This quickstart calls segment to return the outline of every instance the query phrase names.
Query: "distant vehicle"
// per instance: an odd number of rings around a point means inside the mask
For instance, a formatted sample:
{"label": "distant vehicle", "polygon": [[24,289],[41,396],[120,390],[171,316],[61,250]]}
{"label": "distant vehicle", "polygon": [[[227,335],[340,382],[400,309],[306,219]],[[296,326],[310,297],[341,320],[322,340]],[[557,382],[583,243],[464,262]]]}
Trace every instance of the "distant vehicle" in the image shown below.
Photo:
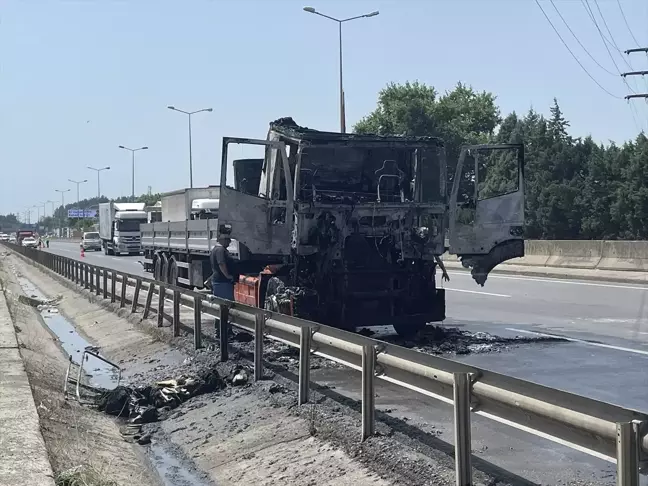
{"label": "distant vehicle", "polygon": [[14,235],[9,235],[8,241],[10,242],[8,243],[14,243],[15,245],[16,241],[16,236]]}
{"label": "distant vehicle", "polygon": [[84,232],[80,243],[80,247],[84,249],[84,251],[91,250],[98,251],[102,251],[102,241],[98,232]]}
{"label": "distant vehicle", "polygon": [[99,232],[103,245],[105,255],[118,255],[122,253],[127,253],[132,255],[141,253],[140,224],[147,223],[147,214],[144,203],[119,203],[110,202],[99,204]]}
{"label": "distant vehicle", "polygon": [[9,241],[9,235],[4,233],[0,233],[0,241]]}
{"label": "distant vehicle", "polygon": [[34,238],[34,240],[37,235],[33,230],[29,230],[23,229],[25,230],[18,230],[16,233],[16,240],[19,245],[20,245],[23,239],[28,237],[32,237]]}
{"label": "distant vehicle", "polygon": [[32,236],[26,236],[28,237],[24,237],[21,241],[21,246],[26,247],[32,248],[36,248],[38,245],[38,240]]}

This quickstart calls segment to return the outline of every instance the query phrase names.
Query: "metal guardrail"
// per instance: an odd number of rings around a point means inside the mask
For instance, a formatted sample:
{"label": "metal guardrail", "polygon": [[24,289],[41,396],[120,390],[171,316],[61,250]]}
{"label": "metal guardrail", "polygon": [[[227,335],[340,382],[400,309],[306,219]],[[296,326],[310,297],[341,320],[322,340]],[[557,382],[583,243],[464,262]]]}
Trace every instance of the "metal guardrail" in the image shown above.
{"label": "metal guardrail", "polygon": [[[298,404],[309,402],[311,352],[362,371],[362,441],[373,435],[375,430],[375,378],[381,379],[453,405],[455,421],[455,458],[457,485],[472,485],[470,422],[471,412],[475,413],[617,464],[617,486],[639,486],[639,468],[648,460],[648,414],[577,395],[498,373],[416,351],[335,328],[199,293],[112,269],[101,267],[40,250],[7,245],[12,249],[93,293],[123,307],[130,303],[132,313],[138,311],[141,290],[147,293],[142,310],[144,319],[156,311],[158,328],[167,320],[172,323],[173,336],[180,336],[180,305],[194,309],[194,346],[199,349],[202,345],[201,317],[203,313],[218,318],[221,361],[228,361],[228,328],[232,325],[252,333],[255,337],[254,370],[255,380],[261,379],[263,372],[263,336],[270,336],[300,349]],[[172,303],[172,316],[163,312],[166,300]],[[133,298],[129,301],[125,293],[128,286],[135,288]],[[152,305],[153,294],[160,296],[156,310]],[[116,282],[125,283],[117,295]]]}

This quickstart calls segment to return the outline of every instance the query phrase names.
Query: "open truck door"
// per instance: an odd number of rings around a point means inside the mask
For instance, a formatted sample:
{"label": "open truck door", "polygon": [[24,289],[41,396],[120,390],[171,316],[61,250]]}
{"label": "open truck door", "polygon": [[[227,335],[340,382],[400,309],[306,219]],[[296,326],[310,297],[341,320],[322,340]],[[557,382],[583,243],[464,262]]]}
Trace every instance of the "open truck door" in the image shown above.
{"label": "open truck door", "polygon": [[[279,141],[270,141],[240,138],[224,137],[222,148],[221,180],[218,223],[218,236],[226,235],[239,244],[239,255],[242,261],[254,255],[289,255],[291,247],[294,199],[292,179],[285,144]],[[231,178],[234,174],[234,168],[228,161],[228,150],[232,144],[239,144],[260,146],[265,148],[265,157],[263,163],[259,164],[257,159],[245,159],[252,162],[250,167],[257,167],[260,172],[258,190],[253,194],[240,185],[228,180],[228,172]]]}
{"label": "open truck door", "polygon": [[458,255],[464,267],[470,268],[474,281],[483,286],[490,271],[497,265],[512,258],[524,256],[524,148],[522,144],[496,144],[492,145],[477,145],[463,147],[458,161],[450,200],[449,229],[449,253]]}

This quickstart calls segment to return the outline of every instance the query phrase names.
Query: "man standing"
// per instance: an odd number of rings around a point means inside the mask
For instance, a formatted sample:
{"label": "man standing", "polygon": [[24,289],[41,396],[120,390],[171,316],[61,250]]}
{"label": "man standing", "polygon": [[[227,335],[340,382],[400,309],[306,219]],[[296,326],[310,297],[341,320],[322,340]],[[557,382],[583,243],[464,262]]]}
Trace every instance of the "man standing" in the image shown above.
{"label": "man standing", "polygon": [[234,301],[234,275],[232,269],[233,266],[231,257],[227,249],[231,242],[231,238],[222,234],[219,238],[210,255],[210,261],[212,269],[212,292],[214,296]]}

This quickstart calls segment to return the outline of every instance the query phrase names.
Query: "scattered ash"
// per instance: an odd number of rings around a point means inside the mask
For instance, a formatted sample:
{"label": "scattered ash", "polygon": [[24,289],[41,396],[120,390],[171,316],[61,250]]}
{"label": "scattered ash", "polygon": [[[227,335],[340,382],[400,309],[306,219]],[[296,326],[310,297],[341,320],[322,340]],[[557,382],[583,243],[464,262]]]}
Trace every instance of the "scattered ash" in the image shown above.
{"label": "scattered ash", "polygon": [[549,337],[526,337],[520,336],[510,337],[502,337],[483,332],[471,332],[452,327],[437,326],[428,326],[416,335],[410,338],[395,336],[384,337],[383,339],[398,345],[431,354],[450,354],[459,355],[500,352],[513,347],[526,344],[541,343],[564,342],[564,339]]}

